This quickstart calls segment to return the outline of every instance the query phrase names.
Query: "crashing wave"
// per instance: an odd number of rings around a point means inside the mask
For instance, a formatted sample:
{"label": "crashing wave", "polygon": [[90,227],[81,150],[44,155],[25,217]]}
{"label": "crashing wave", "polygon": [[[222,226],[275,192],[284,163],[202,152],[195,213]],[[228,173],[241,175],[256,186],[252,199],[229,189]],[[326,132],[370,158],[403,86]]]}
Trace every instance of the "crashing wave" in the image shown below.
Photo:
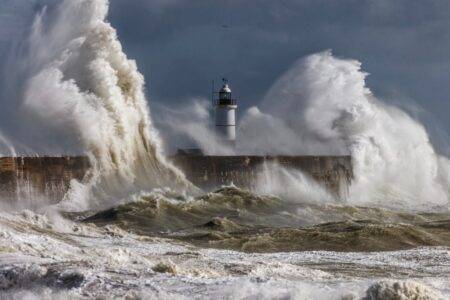
{"label": "crashing wave", "polygon": [[[420,209],[435,206],[446,206],[449,202],[450,178],[450,164],[448,159],[435,152],[424,126],[400,109],[382,102],[374,96],[365,83],[366,74],[361,69],[361,63],[355,60],[336,58],[329,50],[321,53],[314,54],[298,61],[272,86],[259,108],[255,107],[248,110],[240,124],[240,140],[241,150],[250,153],[335,155],[351,154],[354,171],[354,179],[349,192],[349,203],[360,205],[383,206],[407,209]],[[263,136],[257,132],[266,132]]]}
{"label": "crashing wave", "polygon": [[182,189],[190,186],[181,172],[165,160],[161,152],[160,140],[156,131],[153,127],[145,94],[143,77],[138,71],[135,61],[128,59],[117,37],[116,31],[106,20],[108,9],[108,0],[64,0],[53,10],[43,10],[34,22],[31,34],[26,44],[28,51],[24,51],[21,60],[28,64],[26,69],[24,99],[22,108],[32,121],[31,128],[45,126],[45,132],[51,135],[51,139],[70,146],[70,152],[79,151],[88,154],[95,169],[81,186],[74,183],[63,206],[67,208],[76,210],[107,206],[137,190],[148,190],[156,187],[165,186]]}

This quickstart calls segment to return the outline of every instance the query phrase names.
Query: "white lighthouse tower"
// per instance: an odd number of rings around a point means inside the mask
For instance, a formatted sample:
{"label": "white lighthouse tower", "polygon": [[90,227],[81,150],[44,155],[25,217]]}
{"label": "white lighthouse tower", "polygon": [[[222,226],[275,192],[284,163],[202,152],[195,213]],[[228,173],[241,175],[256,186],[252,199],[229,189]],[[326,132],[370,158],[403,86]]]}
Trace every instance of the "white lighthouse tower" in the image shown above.
{"label": "white lighthouse tower", "polygon": [[233,147],[235,146],[236,136],[236,115],[237,103],[235,99],[232,99],[231,90],[226,79],[223,79],[223,86],[219,92],[219,99],[214,100],[215,108],[215,121],[216,131],[225,144],[227,144]]}

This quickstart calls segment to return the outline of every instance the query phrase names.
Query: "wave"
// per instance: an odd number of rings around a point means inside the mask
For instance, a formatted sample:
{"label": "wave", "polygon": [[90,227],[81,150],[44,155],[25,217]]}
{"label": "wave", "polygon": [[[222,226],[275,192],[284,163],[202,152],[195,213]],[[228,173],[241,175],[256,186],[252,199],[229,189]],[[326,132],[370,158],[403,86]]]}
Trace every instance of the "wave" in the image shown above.
{"label": "wave", "polygon": [[[436,151],[431,142],[425,126],[400,108],[389,104],[376,97],[366,84],[367,73],[362,70],[362,63],[356,60],[340,58],[333,55],[331,51],[324,51],[299,59],[274,83],[265,96],[263,101],[248,109],[239,122],[237,147],[233,153],[243,155],[352,155],[354,179],[349,189],[348,202],[353,205],[379,206],[400,209],[426,209],[431,206],[448,208],[450,191],[450,163],[447,157],[441,155]],[[220,155],[225,148],[217,144],[212,131],[205,130],[209,125],[205,120],[205,103],[198,101],[189,106],[203,109],[180,110],[175,116],[182,121],[171,124],[170,132],[175,131],[179,134],[187,135],[201,147],[205,153]],[[161,112],[169,121],[176,114]],[[198,127],[203,128],[200,135]],[[303,190],[309,187],[305,183]]]}
{"label": "wave", "polygon": [[[447,158],[440,155],[435,151],[424,126],[405,112],[378,99],[366,85],[365,79],[368,74],[361,70],[361,62],[354,60],[335,57],[330,50],[308,56],[299,60],[275,82],[260,105],[249,110],[241,122],[241,147],[248,152],[273,153],[326,155],[335,154],[350,154],[352,159],[354,178],[349,190],[349,203],[356,205],[369,205],[400,208],[413,208],[422,209],[431,206],[439,206],[448,207],[450,182],[448,174],[450,164]],[[256,134],[263,131],[264,135]]]}
{"label": "wave", "polygon": [[420,246],[450,246],[450,240],[447,233],[450,226],[450,215],[446,213],[409,213],[377,208],[350,206],[336,204],[322,205],[288,202],[273,196],[263,196],[233,187],[226,187],[197,198],[188,199],[181,197],[176,198],[172,193],[156,193],[138,196],[135,202],[119,206],[84,218],[84,222],[90,222],[103,226],[113,224],[125,230],[130,230],[139,234],[173,238],[192,243],[199,246],[231,249],[252,252],[304,251],[311,250],[350,251],[382,251],[408,249]]}
{"label": "wave", "polygon": [[153,126],[145,93],[143,76],[139,72],[135,61],[128,58],[124,52],[115,30],[106,20],[109,0],[64,0],[43,9],[36,17],[26,41],[15,59],[20,63],[19,90],[22,118],[26,126],[34,136],[29,139],[30,147],[35,146],[47,155],[56,149],[63,153],[84,153],[88,155],[93,166],[93,170],[82,184],[75,183],[60,206],[67,210],[76,210],[112,206],[116,203],[123,202],[130,193],[165,186],[181,189],[194,188],[187,181],[182,173],[164,158],[158,133]]}
{"label": "wave", "polygon": [[[2,213],[0,219],[0,298],[19,299],[30,297],[51,299],[88,297],[135,298],[145,297],[162,298],[192,297],[217,298],[230,297],[242,299],[254,296],[273,298],[277,295],[298,298],[339,299],[351,295],[358,300],[370,292],[374,296],[377,289],[380,295],[411,295],[415,291],[417,295],[434,295],[440,291],[448,294],[448,247],[428,247],[405,251],[385,252],[341,252],[319,251],[264,253],[249,253],[196,247],[191,244],[221,241],[218,237],[228,236],[228,244],[222,247],[237,249],[240,237],[236,236],[237,243],[230,247],[233,233],[243,229],[251,231],[255,240],[261,237],[257,230],[271,229],[283,238],[291,239],[289,231],[296,230],[300,231],[322,226],[330,233],[329,240],[333,240],[333,234],[342,229],[339,234],[343,243],[357,241],[348,238],[350,222],[344,226],[334,228],[334,224],[317,225],[310,228],[256,228],[248,224],[244,225],[235,220],[224,220],[216,219],[194,228],[198,233],[208,231],[215,233],[216,238],[185,240],[178,238],[167,239],[172,235],[193,234],[191,230],[180,230],[176,232],[162,232],[144,235],[138,234],[139,228],[126,228],[126,220],[121,224],[110,223],[104,226],[97,226],[91,223],[65,221],[65,227],[56,216],[35,214],[31,212],[14,214]],[[371,286],[380,283],[382,278],[393,279],[377,288]],[[257,251],[262,252],[267,243],[254,243],[259,247]],[[415,284],[404,284],[404,279],[415,280]],[[235,205],[241,208],[242,199],[236,199]],[[264,233],[269,238],[275,239],[279,237]],[[364,222],[353,222],[355,226]],[[401,240],[409,239],[398,235]],[[324,246],[329,241],[323,239]],[[431,218],[441,218],[436,216],[427,216]],[[208,248],[215,247],[211,243]]]}

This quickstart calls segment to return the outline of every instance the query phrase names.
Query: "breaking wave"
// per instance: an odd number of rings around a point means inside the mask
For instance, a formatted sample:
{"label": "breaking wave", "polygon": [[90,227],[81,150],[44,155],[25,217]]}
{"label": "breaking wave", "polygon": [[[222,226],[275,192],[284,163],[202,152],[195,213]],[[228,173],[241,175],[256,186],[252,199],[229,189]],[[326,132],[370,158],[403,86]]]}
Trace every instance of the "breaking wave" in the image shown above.
{"label": "breaking wave", "polygon": [[[135,62],[127,58],[112,26],[106,20],[109,2],[105,0],[61,1],[55,9],[43,10],[35,20],[29,37],[19,54],[21,75],[17,78],[23,79],[21,110],[27,117],[27,127],[42,140],[49,140],[72,151],[89,154],[95,170],[81,183],[73,182],[71,191],[60,206],[67,210],[81,210],[109,207],[125,202],[129,195],[138,191],[167,186],[177,189],[193,189],[181,173],[161,155],[161,141],[152,123],[145,95],[143,76],[139,73]],[[337,58],[328,51],[302,58],[274,84],[261,104],[248,110],[239,125],[238,154],[350,154],[353,160],[354,176],[347,198],[349,204],[377,206],[405,209],[432,209],[438,207],[447,207],[450,183],[450,164],[448,159],[435,153],[423,126],[404,112],[377,99],[365,85],[365,75],[358,61]],[[288,198],[301,198],[320,203],[331,203],[330,197],[301,173],[281,170],[262,191]],[[208,147],[202,136],[213,142],[214,134],[204,130],[200,136],[191,136],[210,152],[223,147]],[[195,115],[201,115],[201,128],[208,123],[204,105],[194,106]],[[180,122],[172,126],[182,127],[185,135],[199,127]],[[183,113],[170,112],[181,121]],[[283,185],[280,181],[288,180],[296,184]]]}
{"label": "breaking wave", "polygon": [[[302,299],[444,299],[440,292],[448,296],[448,258],[450,253],[446,247],[424,247],[406,251],[384,252],[340,252],[320,251],[257,253],[253,251],[263,252],[268,243],[256,243],[251,253],[195,247],[176,240],[138,234],[144,228],[134,227],[139,219],[143,220],[149,216],[135,209],[135,221],[129,217],[131,229],[125,230],[127,222],[122,211],[122,223],[111,222],[103,227],[88,223],[67,221],[63,227],[60,220],[31,212],[0,215],[0,298],[5,299],[21,299],[28,297],[40,299],[83,298],[166,299],[193,298],[230,298],[243,299],[256,298],[271,299],[279,297]],[[217,231],[216,236],[230,234],[240,228],[236,219],[209,222],[197,228]],[[238,197],[238,191],[225,190],[210,196],[219,204],[223,193],[236,199],[230,206],[259,208],[260,199],[243,203],[242,195]],[[350,227],[344,228],[331,224],[325,225],[340,235],[341,244],[357,242],[357,232]],[[330,234],[322,241],[319,232],[309,236],[314,240],[329,243],[334,237]],[[383,229],[371,237],[382,243]],[[391,212],[386,212],[386,217],[407,219],[412,216],[393,216]],[[267,206],[277,205],[273,200],[261,201]],[[291,239],[282,232],[287,228],[280,228],[278,235]],[[353,240],[346,240],[346,236],[355,235]],[[388,282],[379,278],[391,278]],[[202,206],[199,200],[196,206]],[[186,208],[188,214],[193,211]],[[269,247],[265,252],[272,252]]]}
{"label": "breaking wave", "polygon": [[346,200],[347,196],[346,193],[347,187],[342,187],[340,191],[342,195],[333,195],[323,186],[315,181],[312,177],[307,175],[302,171],[282,166],[280,164],[271,162],[265,162],[260,167],[260,171],[257,177],[255,186],[252,191],[262,194],[274,195],[286,201],[308,203],[318,204],[335,203],[339,200]]}
{"label": "breaking wave", "polygon": [[[329,50],[306,57],[297,62],[272,86],[260,107],[255,107],[248,110],[240,125],[240,138],[241,151],[253,153],[338,155],[351,154],[354,171],[354,180],[350,188],[349,203],[361,205],[386,206],[400,208],[418,209],[433,206],[448,206],[450,182],[449,177],[450,164],[448,159],[435,153],[424,126],[400,109],[382,102],[375,97],[365,84],[366,73],[361,71],[361,63],[355,60],[342,59],[334,57]],[[263,131],[264,135],[254,134]]]}
{"label": "breaking wave", "polygon": [[170,191],[162,191],[138,196],[135,201],[86,217],[77,214],[71,217],[102,226],[116,225],[126,231],[130,230],[143,235],[173,238],[194,244],[198,246],[230,249],[251,252],[301,251],[314,250],[343,251],[380,251],[408,249],[420,246],[450,246],[450,240],[446,234],[450,224],[450,214],[420,214],[396,212],[384,209],[359,207],[340,205],[320,205],[286,201],[273,196],[262,196],[232,187],[225,187],[215,192],[196,198],[187,199]]}
{"label": "breaking wave", "polygon": [[[301,58],[271,87],[261,103],[247,110],[238,125],[238,135],[237,148],[234,153],[244,155],[351,155],[354,171],[354,180],[349,190],[348,204],[360,205],[381,206],[400,209],[448,209],[450,190],[450,164],[448,158],[440,155],[434,149],[424,126],[401,109],[377,99],[366,85],[365,80],[367,74],[361,70],[361,63],[355,60],[338,58],[332,55],[331,50]],[[205,102],[194,102],[189,106],[197,109],[167,113],[163,108],[158,111],[164,116],[175,116],[183,122],[171,124],[169,137],[174,136],[179,139],[172,131],[188,136],[208,154],[230,154],[230,149],[218,144],[213,131],[204,129],[210,125],[205,118]],[[297,189],[301,191],[310,188],[311,184],[302,180],[297,180]],[[279,190],[287,186],[283,184],[273,188]],[[197,127],[202,127],[201,134]]]}
{"label": "breaking wave", "polygon": [[37,127],[48,133],[50,140],[56,140],[62,145],[68,145],[71,152],[80,152],[88,154],[94,167],[93,171],[83,184],[74,183],[71,191],[61,205],[68,209],[87,209],[111,204],[137,190],[148,190],[155,187],[168,186],[175,188],[185,188],[189,186],[182,173],[165,160],[161,153],[160,140],[152,124],[144,90],[144,78],[138,71],[135,61],[128,59],[123,51],[115,30],[105,19],[108,11],[108,0],[85,0],[77,1],[67,0],[62,2],[52,11],[44,9],[35,21],[21,58],[27,65],[23,67],[26,71],[22,110],[35,123],[27,125]]}

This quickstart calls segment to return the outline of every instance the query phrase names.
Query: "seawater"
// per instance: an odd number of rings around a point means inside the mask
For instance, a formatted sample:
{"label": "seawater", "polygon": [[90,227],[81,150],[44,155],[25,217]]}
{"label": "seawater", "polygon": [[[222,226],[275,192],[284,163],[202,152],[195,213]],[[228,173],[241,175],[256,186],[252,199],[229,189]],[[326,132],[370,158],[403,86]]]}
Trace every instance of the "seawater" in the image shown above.
{"label": "seawater", "polygon": [[[449,214],[434,213],[406,213],[362,207],[293,205],[273,196],[263,196],[229,187],[197,198],[185,199],[163,192],[137,196],[136,202],[123,205],[105,211],[70,214],[64,217],[52,210],[39,213],[25,211],[0,214],[0,294],[3,299],[36,298],[40,299],[95,298],[109,299],[115,297],[130,299],[232,299],[448,299],[450,295],[450,240],[448,234]],[[334,222],[322,223],[332,218]]]}

